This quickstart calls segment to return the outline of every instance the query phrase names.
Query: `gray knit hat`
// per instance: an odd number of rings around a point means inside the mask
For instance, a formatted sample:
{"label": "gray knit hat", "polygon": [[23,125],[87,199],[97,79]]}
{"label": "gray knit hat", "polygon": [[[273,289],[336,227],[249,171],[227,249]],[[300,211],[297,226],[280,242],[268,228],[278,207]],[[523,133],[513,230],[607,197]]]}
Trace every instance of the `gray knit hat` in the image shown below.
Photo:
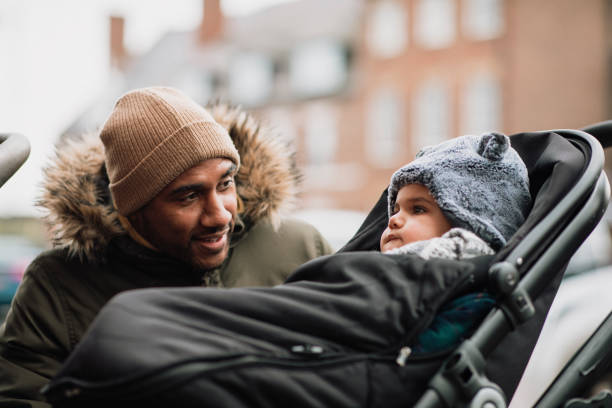
{"label": "gray knit hat", "polygon": [[434,146],[426,147],[418,153],[415,160],[395,172],[392,177],[388,190],[388,211],[391,216],[399,189],[408,184],[420,184],[426,186],[452,226],[464,228],[473,232],[497,250],[503,247],[524,221],[531,207],[528,174],[526,167],[516,151],[510,145],[510,139],[501,133],[490,133],[479,136],[469,135],[456,138]]}
{"label": "gray knit hat", "polygon": [[116,208],[121,215],[129,215],[146,204],[177,177],[185,171],[207,159],[216,158],[227,158],[239,166],[240,162],[239,155],[226,129],[219,125],[206,110],[178,90],[164,87],[151,87],[131,91],[122,96],[116,103],[113,110],[102,129],[100,136],[105,148],[105,162],[110,181],[110,189]]}

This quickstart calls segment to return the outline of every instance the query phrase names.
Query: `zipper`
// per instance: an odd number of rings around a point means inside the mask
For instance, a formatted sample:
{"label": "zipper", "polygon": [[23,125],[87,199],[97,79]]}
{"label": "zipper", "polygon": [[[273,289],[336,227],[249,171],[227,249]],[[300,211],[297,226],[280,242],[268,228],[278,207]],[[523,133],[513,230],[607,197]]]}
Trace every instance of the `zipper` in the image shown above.
{"label": "zipper", "polygon": [[413,350],[409,347],[405,346],[401,348],[400,347],[399,353],[396,358],[396,362],[400,367],[404,367],[406,363],[407,358],[411,355],[412,351]]}
{"label": "zipper", "polygon": [[370,360],[376,361],[393,362],[402,367],[411,362],[427,362],[431,360],[436,360],[449,355],[456,349],[452,347],[447,349],[434,352],[414,355],[410,346],[403,346],[398,349],[397,348],[384,354],[380,354],[370,357]]}
{"label": "zipper", "polygon": [[422,355],[413,356],[411,347],[405,346],[401,347],[395,355],[388,352],[384,355],[380,354],[376,355],[363,353],[353,355],[325,352],[321,346],[313,345],[297,345],[290,348],[291,353],[300,357],[269,357],[260,355],[244,354],[239,354],[213,359],[192,359],[161,367],[149,372],[117,380],[98,382],[86,381],[68,377],[47,385],[43,391],[51,403],[69,400],[76,401],[80,398],[113,399],[133,400],[143,397],[149,397],[188,382],[220,372],[251,366],[260,366],[303,369],[332,366],[368,360],[390,362],[394,359],[396,364],[403,368],[409,361],[424,361],[437,359],[450,353],[453,349]]}
{"label": "zipper", "polygon": [[69,377],[46,386],[44,392],[51,402],[81,397],[105,399],[113,398],[136,399],[141,395],[150,397],[155,394],[192,380],[218,372],[226,371],[241,367],[262,365],[289,368],[313,368],[330,366],[365,360],[371,357],[367,354],[345,355],[334,354],[329,356],[323,356],[302,358],[288,357],[269,357],[246,354],[242,354],[212,361],[192,359],[156,369],[152,372],[118,380],[99,382],[84,381]]}

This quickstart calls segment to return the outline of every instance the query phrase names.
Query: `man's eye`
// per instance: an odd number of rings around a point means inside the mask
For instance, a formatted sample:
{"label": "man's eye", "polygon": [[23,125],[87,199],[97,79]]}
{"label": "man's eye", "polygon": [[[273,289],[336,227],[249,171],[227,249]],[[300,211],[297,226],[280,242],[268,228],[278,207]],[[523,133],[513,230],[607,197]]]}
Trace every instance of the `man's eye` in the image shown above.
{"label": "man's eye", "polygon": [[197,199],[198,195],[198,193],[196,192],[192,192],[180,197],[180,199],[179,200],[183,202],[189,202],[194,200]]}
{"label": "man's eye", "polygon": [[220,185],[220,190],[225,190],[229,188],[234,184],[234,179],[232,178],[231,178],[224,180]]}

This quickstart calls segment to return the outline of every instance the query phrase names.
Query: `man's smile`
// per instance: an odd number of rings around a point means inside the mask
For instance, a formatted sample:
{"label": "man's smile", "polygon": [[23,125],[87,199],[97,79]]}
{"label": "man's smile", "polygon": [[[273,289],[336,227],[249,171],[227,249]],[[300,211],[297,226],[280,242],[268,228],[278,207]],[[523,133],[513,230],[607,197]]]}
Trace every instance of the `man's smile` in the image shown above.
{"label": "man's smile", "polygon": [[228,239],[230,228],[226,228],[219,232],[213,234],[201,235],[197,236],[193,238],[194,243],[199,247],[204,249],[210,252],[217,252],[222,250],[226,246]]}

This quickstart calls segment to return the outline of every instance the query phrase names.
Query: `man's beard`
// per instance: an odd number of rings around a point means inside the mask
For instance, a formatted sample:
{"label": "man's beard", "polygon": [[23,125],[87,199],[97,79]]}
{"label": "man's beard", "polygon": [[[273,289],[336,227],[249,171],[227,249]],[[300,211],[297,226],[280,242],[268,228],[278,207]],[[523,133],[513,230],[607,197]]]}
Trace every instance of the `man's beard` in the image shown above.
{"label": "man's beard", "polygon": [[203,257],[197,254],[196,249],[192,247],[191,242],[186,251],[184,259],[191,265],[193,269],[200,272],[204,275],[219,268],[225,261],[229,254],[229,249],[232,233],[235,223],[233,221],[228,225],[220,228],[210,229],[199,234],[199,236],[204,235],[210,235],[225,231],[224,235],[225,235],[226,242],[222,250],[219,251],[218,254],[224,253],[223,257],[213,264],[212,265],[209,258],[214,258],[217,254],[213,253],[208,256]]}

